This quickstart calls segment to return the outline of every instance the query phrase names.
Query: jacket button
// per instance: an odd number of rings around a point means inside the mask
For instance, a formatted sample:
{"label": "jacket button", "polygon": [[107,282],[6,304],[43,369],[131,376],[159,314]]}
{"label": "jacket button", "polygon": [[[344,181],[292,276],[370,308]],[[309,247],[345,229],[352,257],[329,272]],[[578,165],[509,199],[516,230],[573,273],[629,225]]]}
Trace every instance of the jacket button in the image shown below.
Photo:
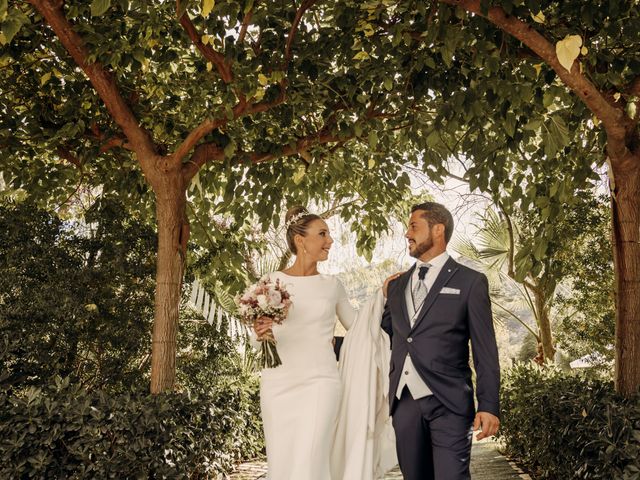
{"label": "jacket button", "polygon": [[411,343],[413,339],[411,338],[413,337],[408,337],[407,340],[408,343]]}
{"label": "jacket button", "polygon": [[404,374],[407,375],[410,373],[407,371],[405,371]]}

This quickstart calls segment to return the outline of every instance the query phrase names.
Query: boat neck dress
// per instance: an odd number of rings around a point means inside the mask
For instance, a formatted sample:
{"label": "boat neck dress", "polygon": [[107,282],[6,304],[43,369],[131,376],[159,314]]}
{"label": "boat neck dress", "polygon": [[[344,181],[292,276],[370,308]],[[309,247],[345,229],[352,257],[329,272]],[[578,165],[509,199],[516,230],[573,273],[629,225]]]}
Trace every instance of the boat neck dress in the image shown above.
{"label": "boat neck dress", "polygon": [[267,453],[268,471],[267,480],[331,480],[330,465],[331,448],[335,430],[342,390],[337,364],[332,345],[336,316],[346,329],[353,324],[356,314],[340,281],[334,276],[320,274],[309,276],[292,276],[279,271],[266,275],[273,280],[279,280],[291,294],[292,305],[284,322],[272,328],[282,365],[262,370],[260,386],[260,401]]}

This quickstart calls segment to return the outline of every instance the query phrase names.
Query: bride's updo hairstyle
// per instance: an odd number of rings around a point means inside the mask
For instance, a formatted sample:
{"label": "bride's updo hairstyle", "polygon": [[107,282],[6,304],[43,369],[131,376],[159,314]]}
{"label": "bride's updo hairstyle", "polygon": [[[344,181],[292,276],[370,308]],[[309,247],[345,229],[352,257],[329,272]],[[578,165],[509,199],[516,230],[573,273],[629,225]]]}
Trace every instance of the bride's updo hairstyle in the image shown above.
{"label": "bride's updo hairstyle", "polygon": [[300,235],[305,238],[309,226],[313,221],[323,219],[318,215],[309,213],[305,207],[297,206],[289,209],[286,214],[285,218],[286,232],[286,238],[290,251],[296,256],[298,252],[294,240],[295,235]]}

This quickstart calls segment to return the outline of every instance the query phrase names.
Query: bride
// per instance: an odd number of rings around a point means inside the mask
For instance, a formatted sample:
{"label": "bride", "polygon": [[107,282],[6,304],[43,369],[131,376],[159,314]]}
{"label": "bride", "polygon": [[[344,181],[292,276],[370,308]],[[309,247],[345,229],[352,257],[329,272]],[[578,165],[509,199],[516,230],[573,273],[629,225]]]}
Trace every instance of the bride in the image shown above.
{"label": "bride", "polygon": [[[317,269],[318,262],[327,260],[333,242],[327,224],[320,216],[308,212],[302,207],[296,207],[286,212],[287,244],[296,258],[292,267],[267,275],[273,280],[279,279],[286,287],[291,295],[293,303],[283,324],[275,324],[267,317],[262,317],[255,322],[254,329],[258,339],[271,335],[275,338],[282,365],[262,370],[260,389],[261,412],[266,443],[269,480],[341,480],[345,474],[345,456],[353,456],[353,452],[331,452],[335,446],[346,449],[345,438],[353,438],[337,425],[352,413],[340,410],[353,410],[343,398],[343,393],[350,385],[343,385],[332,345],[336,315],[347,331],[362,317],[351,305],[343,285],[336,277],[319,273]],[[356,452],[356,464],[371,460],[372,454]],[[374,331],[381,337],[378,317]],[[342,443],[335,440],[338,431],[342,432]],[[386,280],[383,288],[386,295],[386,286],[394,276]],[[370,330],[364,324],[361,332]],[[361,436],[366,437],[366,429]]]}

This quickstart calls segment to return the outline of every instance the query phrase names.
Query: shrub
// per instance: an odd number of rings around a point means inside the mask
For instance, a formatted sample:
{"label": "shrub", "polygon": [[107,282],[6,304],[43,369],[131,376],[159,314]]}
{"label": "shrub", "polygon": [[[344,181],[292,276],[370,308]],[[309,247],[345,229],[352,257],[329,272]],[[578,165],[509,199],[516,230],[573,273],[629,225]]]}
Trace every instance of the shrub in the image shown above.
{"label": "shrub", "polygon": [[530,470],[537,478],[550,479],[607,479],[636,480],[640,478],[640,395],[632,399],[625,399],[616,394],[610,382],[575,374],[565,373],[550,367],[543,368],[530,364],[518,364],[507,372],[503,379],[502,400],[502,423],[499,436],[505,441],[507,454],[515,458]]}
{"label": "shrub", "polygon": [[262,450],[261,427],[256,421],[258,404],[256,382],[224,380],[210,396],[179,394],[152,395],[134,392],[111,395],[101,391],[88,391],[65,380],[58,379],[46,388],[31,387],[17,394],[5,390],[0,393],[0,478],[67,478],[71,479],[90,478],[216,478],[218,473],[229,471],[233,463],[242,458],[254,456]]}

